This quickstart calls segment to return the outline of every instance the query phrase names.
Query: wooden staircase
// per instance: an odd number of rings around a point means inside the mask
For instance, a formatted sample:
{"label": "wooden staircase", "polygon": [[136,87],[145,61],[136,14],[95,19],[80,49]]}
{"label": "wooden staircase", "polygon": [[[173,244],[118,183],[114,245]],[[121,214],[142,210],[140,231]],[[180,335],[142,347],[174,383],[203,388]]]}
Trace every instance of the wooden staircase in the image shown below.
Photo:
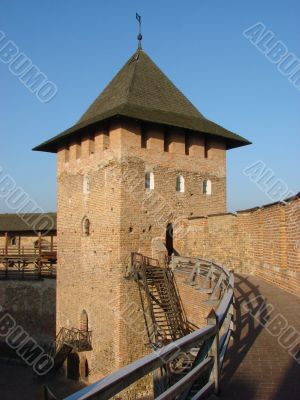
{"label": "wooden staircase", "polygon": [[134,254],[135,259],[133,260],[134,276],[139,286],[141,300],[150,344],[155,349],[180,338],[190,333],[193,329],[188,321],[182,305],[172,270],[167,266],[160,267],[155,260]]}
{"label": "wooden staircase", "polygon": [[[150,344],[154,350],[158,349],[189,334],[197,328],[188,321],[182,304],[172,269],[168,265],[161,267],[157,261],[134,253],[132,263],[135,278],[138,283],[140,291],[140,295]],[[159,395],[165,390],[178,382],[185,376],[195,369],[205,359],[212,344],[212,340],[204,342],[200,341],[195,347],[184,353],[179,352],[178,356],[174,357],[166,363],[164,367],[154,373],[154,388],[155,396]],[[211,372],[211,366],[201,379],[187,387],[181,398],[188,400],[192,398],[206,382]],[[193,272],[188,265],[189,272]]]}

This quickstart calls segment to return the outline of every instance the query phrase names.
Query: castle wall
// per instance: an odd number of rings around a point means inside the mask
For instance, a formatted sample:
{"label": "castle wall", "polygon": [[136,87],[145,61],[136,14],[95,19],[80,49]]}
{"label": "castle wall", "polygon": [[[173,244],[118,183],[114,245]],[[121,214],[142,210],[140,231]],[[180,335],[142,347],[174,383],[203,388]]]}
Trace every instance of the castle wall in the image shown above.
{"label": "castle wall", "polygon": [[[62,147],[58,154],[58,209],[57,226],[58,238],[57,297],[57,332],[62,327],[79,327],[79,319],[83,309],[88,313],[89,327],[92,332],[92,351],[86,352],[91,382],[149,352],[137,284],[125,278],[131,252],[139,252],[152,257],[152,241],[158,238],[165,240],[167,223],[171,222],[175,225],[180,218],[205,212],[223,212],[226,207],[226,165],[224,144],[219,144],[220,149],[210,157],[205,157],[202,141],[193,143],[195,154],[187,154],[183,131],[168,129],[168,148],[166,152],[166,130],[155,125],[149,125],[144,139],[146,147],[142,147],[141,125],[138,121],[118,119],[111,123],[109,127],[98,128],[95,136],[88,135],[81,141]],[[145,171],[151,171],[154,175],[154,190],[145,189]],[[180,173],[185,179],[185,193],[176,192],[176,178]],[[211,179],[213,188],[212,195],[203,195],[203,179]],[[90,223],[90,234],[85,236],[85,219]]]}
{"label": "castle wall", "polygon": [[[120,226],[121,230],[120,243],[121,259],[125,260],[131,252],[138,252],[151,257],[155,257],[152,242],[157,239],[165,241],[167,223],[171,223],[175,226],[180,218],[202,212],[217,212],[224,211],[226,206],[226,176],[225,156],[208,159],[185,154],[184,131],[168,129],[167,135],[167,152],[161,129],[154,125],[149,128],[146,148],[141,147],[140,128],[139,122],[127,121],[122,127],[122,137],[126,137],[122,150],[122,169],[123,177],[121,191],[121,205]],[[143,334],[137,334],[137,330],[126,328],[126,322],[120,325],[119,329],[120,345],[120,357],[123,361],[123,365],[145,354],[149,349],[145,347],[146,336],[143,330],[144,322],[142,316],[137,323]],[[134,304],[140,305],[139,293],[136,283],[131,281],[126,281],[120,286],[124,297],[128,296]],[[202,195],[203,179],[211,179],[214,190],[211,196]],[[154,176],[154,189],[145,189],[145,172],[152,172]],[[185,184],[185,192],[176,192],[176,179],[177,175],[183,175]],[[131,321],[131,311],[126,312],[123,311],[121,321]],[[150,134],[155,140],[151,144]],[[202,314],[199,320],[203,321]]]}
{"label": "castle wall", "polygon": [[[53,279],[45,279],[41,281],[0,281],[0,296],[1,314],[8,313],[15,320],[16,324],[21,326],[26,332],[40,344],[44,344],[54,340],[55,336],[56,288],[56,281]],[[2,343],[6,339],[2,337],[1,339]]]}
{"label": "castle wall", "polygon": [[210,215],[206,217],[182,220],[174,234],[176,247],[182,255],[198,256],[216,261],[236,271],[252,273],[292,293],[300,295],[300,200],[298,195],[285,204],[279,203],[255,209],[242,211],[235,214]]}
{"label": "castle wall", "polygon": [[[85,310],[88,316],[88,329],[92,331],[92,342],[93,350],[86,353],[90,375],[96,379],[109,373],[116,368],[117,339],[115,334],[117,327],[117,320],[114,307],[119,306],[112,301],[119,298],[119,286],[121,278],[120,247],[120,183],[113,181],[113,177],[120,175],[119,164],[110,151],[101,146],[97,147],[94,153],[90,153],[88,145],[86,141],[82,146],[80,159],[71,156],[66,163],[66,152],[63,148],[58,154],[58,199],[57,236],[58,248],[57,286],[57,332],[62,327],[74,327],[79,328],[81,312]],[[90,221],[89,235],[85,235],[85,218]],[[84,180],[88,180],[85,187]]]}

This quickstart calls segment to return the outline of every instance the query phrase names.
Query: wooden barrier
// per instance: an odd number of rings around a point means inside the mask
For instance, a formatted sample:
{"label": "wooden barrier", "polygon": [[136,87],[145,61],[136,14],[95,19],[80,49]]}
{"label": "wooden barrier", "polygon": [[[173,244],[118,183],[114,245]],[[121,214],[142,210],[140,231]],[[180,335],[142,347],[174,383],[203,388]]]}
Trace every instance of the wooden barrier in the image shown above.
{"label": "wooden barrier", "polygon": [[212,310],[208,317],[206,326],[183,337],[122,368],[97,382],[69,396],[64,400],[104,400],[109,399],[118,394],[129,386],[150,373],[171,363],[181,354],[189,352],[199,346],[199,349],[192,368],[175,383],[165,389],[154,398],[158,400],[185,399],[190,398],[191,390],[197,388],[197,392],[192,394],[194,400],[207,398],[210,394],[219,392],[220,386],[220,375],[228,344],[233,328],[234,276],[222,266],[212,262],[198,258],[174,257],[172,260],[173,268],[184,269],[188,265],[193,268],[186,273],[195,273],[194,269],[202,264],[209,265],[209,270],[213,267],[214,273],[210,279],[215,283],[212,292],[216,295],[215,285],[217,285],[221,295],[216,311]]}

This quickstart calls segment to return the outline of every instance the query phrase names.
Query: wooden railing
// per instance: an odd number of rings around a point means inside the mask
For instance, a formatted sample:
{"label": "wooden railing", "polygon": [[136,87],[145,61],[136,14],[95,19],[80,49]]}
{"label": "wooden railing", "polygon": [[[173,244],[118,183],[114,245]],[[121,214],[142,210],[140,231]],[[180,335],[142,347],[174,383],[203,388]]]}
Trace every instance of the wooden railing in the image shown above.
{"label": "wooden railing", "polygon": [[17,280],[22,279],[31,279],[54,278],[56,277],[57,247],[52,243],[48,248],[42,247],[40,241],[38,246],[24,247],[26,246],[16,247],[7,246],[0,248],[0,280],[9,279],[13,279]]}
{"label": "wooden railing", "polygon": [[234,296],[233,292],[234,280],[233,274],[229,272],[222,266],[212,262],[198,258],[191,258],[179,257],[172,260],[174,268],[183,270],[190,266],[192,270],[207,264],[213,266],[214,274],[213,282],[217,285],[220,296],[216,310],[212,310],[207,319],[207,325],[179,339],[124,367],[95,383],[66,398],[65,400],[83,400],[87,399],[100,400],[109,399],[118,394],[129,386],[150,373],[171,364],[174,360],[178,359],[178,354],[187,353],[200,346],[200,349],[196,357],[192,368],[171,386],[167,387],[163,392],[155,395],[155,400],[187,399],[191,398],[191,389],[197,384],[197,391],[193,394],[192,399],[195,400],[207,398],[210,394],[219,392],[220,384],[220,375],[227,348],[233,327],[233,308]]}
{"label": "wooden railing", "polygon": [[13,246],[5,247],[1,247],[0,250],[0,257],[14,257],[18,256],[22,257],[27,256],[39,256],[56,255],[57,248],[55,244],[46,248],[40,247],[33,247],[35,246],[27,247],[24,246],[20,247],[11,247]]}
{"label": "wooden railing", "polygon": [[212,305],[217,305],[222,297],[228,286],[234,283],[233,275],[229,273],[225,267],[218,264],[211,260],[205,259],[198,257],[195,258],[178,256],[172,256],[170,260],[170,265],[173,270],[182,272],[188,275],[187,283],[192,286],[197,290],[208,295],[208,303]]}

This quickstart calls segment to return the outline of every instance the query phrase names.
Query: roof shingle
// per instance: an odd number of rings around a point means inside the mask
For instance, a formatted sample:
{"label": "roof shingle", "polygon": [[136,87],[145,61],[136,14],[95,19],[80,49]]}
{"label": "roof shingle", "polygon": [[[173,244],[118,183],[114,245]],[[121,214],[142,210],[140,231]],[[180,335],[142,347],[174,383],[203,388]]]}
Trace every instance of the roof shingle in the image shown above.
{"label": "roof shingle", "polygon": [[247,139],[227,130],[204,117],[193,105],[175,86],[155,64],[144,51],[138,49],[87,110],[75,125],[60,134],[36,147],[32,150],[56,152],[61,141],[77,133],[83,128],[92,127],[97,123],[115,116],[123,116],[188,129],[196,134],[199,132],[224,137],[227,143],[227,148],[236,147],[251,144]]}
{"label": "roof shingle", "polygon": [[22,215],[14,214],[0,214],[0,232],[29,232],[36,231],[34,232],[42,231],[40,232],[51,231],[56,231],[56,213],[27,213]]}

